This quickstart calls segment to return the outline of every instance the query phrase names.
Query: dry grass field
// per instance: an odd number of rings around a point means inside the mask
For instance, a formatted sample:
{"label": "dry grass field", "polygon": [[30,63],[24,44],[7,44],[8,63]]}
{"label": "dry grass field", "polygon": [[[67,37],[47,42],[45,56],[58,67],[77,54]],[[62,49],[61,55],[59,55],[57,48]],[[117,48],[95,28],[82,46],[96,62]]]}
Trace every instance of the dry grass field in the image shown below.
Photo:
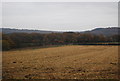
{"label": "dry grass field", "polygon": [[3,52],[3,79],[11,79],[9,78],[16,79],[117,79],[118,65],[118,46],[86,46],[73,45],[69,46],[53,47],[49,48],[31,49],[25,49],[19,50],[7,51]]}

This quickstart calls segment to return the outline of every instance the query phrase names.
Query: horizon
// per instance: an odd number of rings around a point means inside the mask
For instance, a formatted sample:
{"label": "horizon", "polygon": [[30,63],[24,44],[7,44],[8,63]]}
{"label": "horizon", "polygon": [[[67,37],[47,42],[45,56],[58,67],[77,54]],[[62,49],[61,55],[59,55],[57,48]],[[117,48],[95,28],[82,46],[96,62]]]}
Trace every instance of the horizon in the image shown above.
{"label": "horizon", "polygon": [[[17,30],[34,30],[34,31],[53,31],[53,32],[84,32],[84,31],[90,31],[95,29],[101,28],[101,27],[95,27],[95,28],[91,29],[90,30],[86,29],[87,30],[79,31],[79,30],[44,30],[45,29],[9,28],[9,27],[4,27],[4,28],[2,27],[2,29],[17,29]],[[104,27],[104,28],[120,28],[120,27]],[[103,27],[102,27],[103,28]]]}

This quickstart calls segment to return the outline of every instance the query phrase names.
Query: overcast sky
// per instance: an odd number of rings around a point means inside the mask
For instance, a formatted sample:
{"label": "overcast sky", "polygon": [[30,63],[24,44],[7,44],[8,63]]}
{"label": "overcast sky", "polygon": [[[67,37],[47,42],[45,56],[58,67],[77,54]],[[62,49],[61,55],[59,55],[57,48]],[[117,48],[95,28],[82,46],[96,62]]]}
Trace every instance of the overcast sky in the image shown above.
{"label": "overcast sky", "polygon": [[47,30],[67,30],[82,31],[92,29],[99,27],[117,27],[118,25],[118,3],[116,2],[4,2],[2,6],[3,10],[3,24],[2,22],[3,27],[18,28],[32,29]]}
{"label": "overcast sky", "polygon": [[0,0],[3,2],[119,2],[119,0]]}

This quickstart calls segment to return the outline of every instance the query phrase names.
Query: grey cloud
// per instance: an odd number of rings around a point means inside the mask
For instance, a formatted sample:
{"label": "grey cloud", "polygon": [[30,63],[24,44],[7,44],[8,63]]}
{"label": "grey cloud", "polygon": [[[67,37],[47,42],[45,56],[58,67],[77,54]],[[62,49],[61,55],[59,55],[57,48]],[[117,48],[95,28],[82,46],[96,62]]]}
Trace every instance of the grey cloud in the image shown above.
{"label": "grey cloud", "polygon": [[117,3],[113,2],[57,2],[19,2],[7,2],[3,3],[3,27],[23,28],[37,29],[56,30],[75,30],[80,31],[89,29],[93,29],[95,27],[104,27],[113,26],[117,26],[118,22],[118,7]]}

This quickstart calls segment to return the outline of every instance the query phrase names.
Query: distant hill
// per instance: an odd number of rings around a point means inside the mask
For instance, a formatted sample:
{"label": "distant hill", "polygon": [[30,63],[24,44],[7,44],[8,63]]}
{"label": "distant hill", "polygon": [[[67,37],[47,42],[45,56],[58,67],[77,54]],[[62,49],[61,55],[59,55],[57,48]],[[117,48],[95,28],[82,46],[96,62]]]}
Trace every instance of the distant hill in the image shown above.
{"label": "distant hill", "polygon": [[118,31],[120,31],[120,27],[113,27],[109,28],[97,28],[90,31],[81,32],[84,33],[91,33],[97,35],[104,34],[102,35],[109,36],[119,34]]}
{"label": "distant hill", "polygon": [[56,31],[50,31],[38,30],[34,30],[22,29],[16,29],[4,28],[0,28],[1,31],[2,29],[2,32],[7,34],[10,33],[37,33],[46,34],[51,33]]}
{"label": "distant hill", "polygon": [[[120,27],[110,27],[112,28],[108,27],[110,28],[97,28],[89,31],[79,32],[80,33],[89,33],[93,34],[98,35],[102,34],[106,36],[110,36],[113,35],[118,34],[118,31],[120,31]],[[59,31],[49,31],[39,30],[35,30],[21,29],[16,29],[4,28],[0,28],[0,31],[1,29],[3,33],[8,33],[6,34],[11,33],[39,33],[43,34],[56,33],[63,33],[61,31],[57,32]],[[70,33],[74,33],[74,31],[70,31],[72,32],[67,32]]]}

